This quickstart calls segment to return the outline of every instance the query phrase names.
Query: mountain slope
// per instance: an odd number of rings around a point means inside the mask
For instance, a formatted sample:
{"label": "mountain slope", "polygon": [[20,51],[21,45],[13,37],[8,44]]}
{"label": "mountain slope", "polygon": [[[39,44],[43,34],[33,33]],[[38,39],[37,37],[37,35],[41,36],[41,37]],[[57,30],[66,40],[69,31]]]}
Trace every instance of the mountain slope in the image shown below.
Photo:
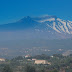
{"label": "mountain slope", "polygon": [[72,22],[67,20],[67,21],[60,19],[55,16],[47,16],[45,17],[33,19],[35,20],[43,25],[46,25],[47,29],[51,29],[50,28],[54,30],[59,33],[65,33],[72,34]]}
{"label": "mountain slope", "polygon": [[24,17],[24,18],[14,23],[11,23],[0,25],[0,30],[4,30],[2,31],[7,30],[17,30],[30,28],[34,28],[35,24],[38,24],[38,22],[34,21],[28,16],[29,17]]}
{"label": "mountain slope", "polygon": [[[22,19],[14,23],[12,23],[0,25],[0,32],[7,32],[6,35],[8,32],[12,32],[12,36],[14,34],[15,35],[16,34],[15,31],[20,34],[23,35],[24,37],[33,38],[37,38],[35,37],[40,38],[44,38],[51,39],[60,38],[58,39],[63,38],[72,38],[72,22],[68,20],[64,20],[60,19],[55,16],[51,16],[39,17],[32,17],[26,16],[28,17],[25,17]],[[18,32],[19,31],[23,31],[22,32],[23,33],[21,34],[21,32]]]}

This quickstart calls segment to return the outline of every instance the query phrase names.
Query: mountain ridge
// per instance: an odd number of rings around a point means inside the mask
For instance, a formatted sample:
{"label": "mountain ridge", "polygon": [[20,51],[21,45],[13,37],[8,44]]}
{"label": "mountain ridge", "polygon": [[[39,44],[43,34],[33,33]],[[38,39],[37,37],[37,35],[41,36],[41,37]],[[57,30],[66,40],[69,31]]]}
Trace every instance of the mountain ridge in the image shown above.
{"label": "mountain ridge", "polygon": [[33,36],[35,35],[36,36],[34,37],[39,36],[40,39],[40,36],[44,36],[45,38],[49,38],[54,36],[54,38],[72,38],[72,22],[68,20],[63,20],[59,18],[56,17],[58,16],[50,16],[36,17],[31,17],[29,16],[25,17],[16,22],[12,23],[11,23],[0,25],[0,32],[3,31],[7,31],[5,32],[10,31],[14,31],[12,32],[20,30],[21,32],[21,30],[26,31],[24,34],[30,35],[26,33],[32,33],[32,37]]}

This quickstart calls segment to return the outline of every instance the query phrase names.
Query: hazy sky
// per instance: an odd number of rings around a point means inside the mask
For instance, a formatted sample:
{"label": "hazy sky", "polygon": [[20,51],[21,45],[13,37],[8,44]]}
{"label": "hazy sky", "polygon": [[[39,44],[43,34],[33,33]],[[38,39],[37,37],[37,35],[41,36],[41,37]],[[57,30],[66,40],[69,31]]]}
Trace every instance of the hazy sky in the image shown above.
{"label": "hazy sky", "polygon": [[72,18],[71,19],[72,13],[72,0],[0,0],[0,24],[2,24],[16,21],[24,17],[25,16],[35,16],[48,15],[46,14],[51,15],[55,15],[63,19],[67,19],[71,20]]}

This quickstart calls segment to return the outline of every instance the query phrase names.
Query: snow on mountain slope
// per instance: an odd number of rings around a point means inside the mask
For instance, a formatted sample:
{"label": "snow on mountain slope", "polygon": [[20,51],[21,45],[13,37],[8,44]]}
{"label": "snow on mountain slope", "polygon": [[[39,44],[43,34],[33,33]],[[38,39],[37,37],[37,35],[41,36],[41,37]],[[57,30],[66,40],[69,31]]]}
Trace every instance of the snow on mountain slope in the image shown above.
{"label": "snow on mountain slope", "polygon": [[17,39],[22,38],[26,38],[24,39],[28,38],[26,39],[31,38],[29,39],[33,38],[37,38],[41,39],[39,38],[44,39],[42,38],[49,39],[60,39],[64,38],[62,39],[67,38],[72,38],[72,21],[67,20],[63,20],[59,18],[58,18],[55,16],[47,16],[43,17],[45,16],[41,17],[32,17],[26,16],[28,17],[25,17],[18,21],[14,23],[4,24],[5,25],[0,25],[0,35],[2,36],[0,36],[2,39],[6,38],[7,40],[7,37],[11,39],[14,38],[12,39],[16,38],[14,39],[19,38]]}
{"label": "snow on mountain slope", "polygon": [[72,22],[67,20],[68,21],[60,19],[55,16],[48,16],[44,17],[34,20],[42,24],[42,25],[40,26],[45,25],[48,27],[49,27],[59,33],[72,34]]}
{"label": "snow on mountain slope", "polygon": [[56,17],[57,16],[52,16],[38,17],[33,17],[33,18],[28,16],[26,17],[25,17],[22,19],[14,23],[13,23],[8,24],[0,25],[0,31],[5,29],[7,30],[11,30],[15,29],[13,30],[24,29],[34,29],[40,31],[45,31],[43,30],[50,32],[48,31],[53,31],[54,33],[54,31],[58,33],[68,34],[72,34],[72,21],[67,20],[63,20]]}

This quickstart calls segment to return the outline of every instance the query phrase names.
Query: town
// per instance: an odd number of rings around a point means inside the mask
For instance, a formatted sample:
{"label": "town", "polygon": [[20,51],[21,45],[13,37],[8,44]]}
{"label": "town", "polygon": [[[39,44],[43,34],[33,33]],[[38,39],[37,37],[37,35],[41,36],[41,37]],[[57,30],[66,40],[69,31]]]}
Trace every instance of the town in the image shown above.
{"label": "town", "polygon": [[[64,56],[60,54],[53,54],[52,56],[44,55],[46,54],[32,56],[28,54],[29,55],[22,56],[18,56],[14,58],[10,59],[8,59],[0,58],[0,72],[4,72],[2,71],[6,69],[6,71],[8,67],[8,71],[10,68],[11,71],[9,72],[71,72],[72,70],[72,54],[71,54],[68,56]],[[28,69],[29,68],[31,69]]]}

